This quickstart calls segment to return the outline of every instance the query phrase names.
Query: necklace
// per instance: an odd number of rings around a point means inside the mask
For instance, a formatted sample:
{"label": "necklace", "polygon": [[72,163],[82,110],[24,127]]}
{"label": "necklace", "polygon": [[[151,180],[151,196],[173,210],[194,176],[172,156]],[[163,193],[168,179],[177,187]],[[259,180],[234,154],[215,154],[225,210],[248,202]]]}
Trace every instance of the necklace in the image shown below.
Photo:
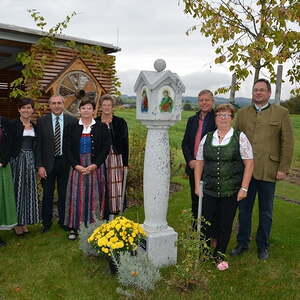
{"label": "necklace", "polygon": [[22,118],[20,118],[21,121],[25,129],[32,129],[32,126],[30,120],[26,120],[26,121]]}
{"label": "necklace", "polygon": [[111,123],[112,121],[112,116],[106,117],[101,116],[101,122],[104,123]]}
{"label": "necklace", "polygon": [[225,134],[221,134],[218,132],[217,131],[218,137],[219,139],[223,139],[225,136],[227,132]]}

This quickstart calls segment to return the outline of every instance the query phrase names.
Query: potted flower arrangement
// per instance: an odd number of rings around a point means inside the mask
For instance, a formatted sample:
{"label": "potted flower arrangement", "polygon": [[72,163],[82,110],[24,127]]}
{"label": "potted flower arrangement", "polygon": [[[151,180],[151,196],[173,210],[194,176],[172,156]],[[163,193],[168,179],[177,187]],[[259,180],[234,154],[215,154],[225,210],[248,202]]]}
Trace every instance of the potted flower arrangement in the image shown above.
{"label": "potted flower arrangement", "polygon": [[140,224],[134,222],[122,216],[119,216],[113,220],[100,226],[96,228],[88,239],[88,243],[89,243],[95,248],[98,253],[117,259],[120,253],[126,251],[133,253],[137,250],[138,244],[140,240],[146,236],[145,232],[143,228]]}

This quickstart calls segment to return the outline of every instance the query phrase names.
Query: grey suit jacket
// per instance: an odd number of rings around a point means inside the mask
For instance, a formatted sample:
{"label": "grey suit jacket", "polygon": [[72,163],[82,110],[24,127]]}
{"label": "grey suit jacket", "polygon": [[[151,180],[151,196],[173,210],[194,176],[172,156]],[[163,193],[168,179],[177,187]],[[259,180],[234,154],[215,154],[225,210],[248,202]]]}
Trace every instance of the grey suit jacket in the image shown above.
{"label": "grey suit jacket", "polygon": [[[54,163],[54,136],[51,113],[40,117],[37,121],[37,158],[36,156],[37,167],[44,167],[47,173],[50,173],[52,171]],[[68,114],[64,113],[64,128],[63,132],[65,133],[65,128],[70,124],[78,120],[72,116]]]}

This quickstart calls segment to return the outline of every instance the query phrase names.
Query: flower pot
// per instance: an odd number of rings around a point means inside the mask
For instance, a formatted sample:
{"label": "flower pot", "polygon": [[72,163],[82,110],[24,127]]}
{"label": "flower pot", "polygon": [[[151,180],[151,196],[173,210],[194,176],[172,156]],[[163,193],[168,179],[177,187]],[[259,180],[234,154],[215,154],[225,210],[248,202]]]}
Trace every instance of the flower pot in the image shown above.
{"label": "flower pot", "polygon": [[112,275],[116,275],[118,271],[118,267],[114,260],[110,257],[107,257],[107,259],[109,266],[110,271]]}

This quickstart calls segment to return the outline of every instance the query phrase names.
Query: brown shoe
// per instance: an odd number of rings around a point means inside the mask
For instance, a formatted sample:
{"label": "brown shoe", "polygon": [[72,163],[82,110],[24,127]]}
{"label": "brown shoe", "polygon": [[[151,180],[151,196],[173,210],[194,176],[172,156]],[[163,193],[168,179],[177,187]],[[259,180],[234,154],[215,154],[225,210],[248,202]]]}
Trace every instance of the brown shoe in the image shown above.
{"label": "brown shoe", "polygon": [[18,236],[19,237],[24,235],[23,228],[22,226],[16,226],[15,228],[14,226],[14,230],[17,237]]}
{"label": "brown shoe", "polygon": [[29,233],[29,231],[27,227],[28,226],[22,226],[23,233],[26,233],[24,234]]}

